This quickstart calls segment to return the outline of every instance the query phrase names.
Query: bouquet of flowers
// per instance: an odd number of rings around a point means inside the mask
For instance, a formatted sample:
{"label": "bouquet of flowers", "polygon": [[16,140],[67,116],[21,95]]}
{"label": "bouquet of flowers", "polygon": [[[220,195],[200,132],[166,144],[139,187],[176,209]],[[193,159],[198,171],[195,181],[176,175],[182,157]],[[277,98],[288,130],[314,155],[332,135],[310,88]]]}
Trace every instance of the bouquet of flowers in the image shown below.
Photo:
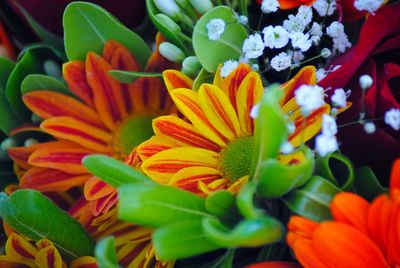
{"label": "bouquet of flowers", "polygon": [[264,268],[323,267],[400,267],[400,2],[379,0],[190,0],[102,1],[28,1],[6,0],[0,6],[0,183],[0,216],[2,221],[0,267],[78,268],[159,267],[225,268],[232,267]]}

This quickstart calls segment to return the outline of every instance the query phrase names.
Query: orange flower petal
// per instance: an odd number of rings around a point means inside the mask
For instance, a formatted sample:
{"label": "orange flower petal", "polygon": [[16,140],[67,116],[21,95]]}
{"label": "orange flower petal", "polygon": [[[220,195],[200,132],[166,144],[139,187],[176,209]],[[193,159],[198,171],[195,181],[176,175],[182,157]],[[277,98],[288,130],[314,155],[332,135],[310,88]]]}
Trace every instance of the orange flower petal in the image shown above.
{"label": "orange flower petal", "polygon": [[69,89],[77,96],[90,106],[94,108],[93,93],[87,82],[85,67],[85,63],[82,61],[71,61],[63,64],[63,76],[68,85]]}
{"label": "orange flower petal", "polygon": [[35,189],[42,192],[53,191],[65,191],[75,186],[79,186],[85,183],[85,181],[91,177],[91,175],[79,175],[69,174],[58,170],[46,168],[34,167],[26,172],[23,176],[20,181],[20,186],[23,188],[28,188]]}
{"label": "orange flower petal", "polygon": [[262,82],[259,76],[256,72],[250,72],[244,79],[240,85],[237,93],[236,100],[237,112],[240,125],[242,133],[248,136],[253,134],[254,128],[254,122],[250,115],[251,110],[261,99],[263,92],[263,87]]}
{"label": "orange flower petal", "polygon": [[89,52],[86,58],[86,76],[88,83],[92,89],[93,93],[94,101],[95,106],[103,122],[110,130],[114,130],[116,128],[116,124],[121,121],[127,116],[127,107],[125,106],[125,102],[120,83],[112,78],[108,73],[109,71],[113,69],[111,65],[107,63],[104,59],[94,53]]}
{"label": "orange flower petal", "polygon": [[92,177],[86,181],[84,189],[84,193],[86,200],[90,201],[99,199],[108,195],[115,192],[116,190],[115,188],[109,185],[96,177]]}
{"label": "orange flower petal", "polygon": [[19,166],[24,169],[28,169],[32,167],[28,162],[28,160],[31,154],[35,151],[45,146],[50,145],[51,145],[58,142],[47,142],[43,143],[40,143],[29,146],[20,147],[16,147],[8,149],[8,154],[13,161]]}
{"label": "orange flower petal", "polygon": [[75,259],[71,262],[69,267],[72,268],[98,268],[97,262],[96,258],[88,256],[83,256],[85,257],[80,257],[76,259]]}
{"label": "orange flower petal", "polygon": [[325,263],[316,253],[314,248],[312,247],[312,243],[310,240],[304,239],[300,239],[295,241],[292,247],[297,259],[303,267],[316,268],[328,268],[337,267],[337,268],[341,267],[340,265],[336,266],[330,266]]}
{"label": "orange flower petal", "polygon": [[148,267],[147,265],[149,260],[147,260],[146,255],[147,252],[152,245],[150,244],[152,243],[145,241],[147,242],[135,243],[127,243],[117,250],[117,259],[119,260],[119,264],[123,266],[124,267]]}
{"label": "orange flower petal", "polygon": [[141,160],[143,161],[152,156],[162,151],[175,147],[178,144],[174,144],[162,137],[158,136],[154,136],[152,137],[146,141],[140,144],[137,149],[137,153],[139,154]]}
{"label": "orange flower petal", "polygon": [[94,216],[97,216],[101,214],[102,213],[106,213],[116,204],[118,200],[118,196],[116,191],[112,193],[99,199],[92,201],[90,201],[90,208]]}
{"label": "orange flower petal", "polygon": [[81,163],[83,157],[89,154],[93,154],[94,152],[90,150],[73,143],[61,141],[60,142],[56,142],[43,146],[31,154],[28,161],[30,165],[41,167],[45,167],[57,169],[71,174],[80,174],[87,173],[87,171]]}
{"label": "orange flower petal", "polygon": [[367,217],[367,212],[369,208],[369,204],[366,200],[359,196],[355,194],[351,193],[340,193],[335,196],[330,205],[330,210],[335,221],[341,222],[350,225],[367,234],[368,234]]}
{"label": "orange flower petal", "polygon": [[285,104],[294,97],[294,93],[296,89],[305,84],[310,85],[314,85],[317,83],[315,66],[305,66],[291,79],[289,81],[282,85],[282,88],[284,92],[284,96],[281,101],[281,105],[283,106]]}
{"label": "orange flower petal", "polygon": [[279,8],[283,10],[296,8],[297,7],[303,5],[311,6],[310,5],[316,0],[279,0],[280,7]]}
{"label": "orange flower petal", "polygon": [[141,167],[144,173],[154,180],[160,183],[168,183],[177,172],[185,168],[192,167],[205,167],[216,168],[219,162],[218,160],[219,154],[209,150],[191,147],[179,147],[166,150],[154,155],[143,162]]}
{"label": "orange flower petal", "polygon": [[115,68],[118,68],[119,70],[136,71],[140,71],[140,66],[134,57],[127,48],[118,42],[113,40],[110,40],[105,43],[103,50],[103,58],[108,62]]}
{"label": "orange flower petal", "polygon": [[287,235],[286,240],[290,247],[294,248],[294,243],[299,239],[306,239],[310,240],[314,231],[318,226],[318,223],[306,218],[298,216],[292,216],[288,224],[288,229],[289,233]]}
{"label": "orange flower petal", "polygon": [[400,190],[400,159],[397,159],[393,164],[391,172],[390,181],[390,189],[392,192],[395,188],[396,189]]}
{"label": "orange flower petal", "polygon": [[177,144],[181,146],[190,146],[203,148],[208,149],[214,151],[219,151],[221,148],[217,145],[211,141],[202,136],[200,132],[195,129],[192,125],[181,119],[176,116],[161,116],[153,120],[153,129],[156,135],[160,135],[167,140],[171,140],[172,143]]}
{"label": "orange flower petal", "polygon": [[57,249],[53,246],[49,246],[43,249],[42,249],[37,253],[36,257],[35,262],[38,267],[49,268],[59,268],[63,267],[63,262],[60,254]]}
{"label": "orange flower petal", "polygon": [[110,144],[112,140],[112,136],[108,133],[103,130],[87,124],[80,121],[76,119],[69,117],[56,117],[44,120],[41,124],[41,128],[46,132],[56,137],[78,143],[83,146],[94,151],[101,152],[109,152],[110,148],[109,144]]}
{"label": "orange flower petal", "polygon": [[300,268],[299,264],[287,262],[273,261],[267,261],[269,262],[264,262],[250,265],[245,267],[246,268]]}
{"label": "orange flower petal", "polygon": [[342,223],[332,222],[324,222],[315,230],[312,241],[312,247],[323,262],[332,267],[345,267],[360,268],[369,267],[380,268],[389,267],[382,253],[377,246],[368,236],[353,227]]}
{"label": "orange flower petal", "polygon": [[223,85],[222,89],[226,94],[231,103],[234,107],[237,112],[236,101],[236,94],[239,87],[245,77],[251,72],[251,68],[249,65],[245,64],[241,64],[225,78],[222,85]]}
{"label": "orange flower petal", "polygon": [[393,200],[392,209],[392,214],[390,218],[390,224],[389,228],[386,233],[388,237],[388,261],[391,267],[399,266],[400,262],[400,254],[399,250],[400,246],[400,227],[399,229],[400,223],[400,200],[396,199],[398,200]]}
{"label": "orange flower petal", "polygon": [[198,93],[200,105],[204,113],[212,125],[219,131],[221,135],[225,136],[227,139],[232,140],[236,139],[241,134],[239,122],[237,115],[231,103],[226,95],[222,90],[215,86],[210,84],[203,84],[200,88]]}
{"label": "orange flower petal", "polygon": [[37,250],[34,246],[22,237],[16,233],[12,233],[8,238],[6,243],[5,250],[7,256],[14,258],[23,262],[24,263],[29,263],[33,264],[36,255],[38,251]]}
{"label": "orange flower petal", "polygon": [[167,70],[163,72],[163,76],[164,82],[169,92],[174,89],[180,88],[184,88],[191,89],[194,81],[184,74],[176,70]]}
{"label": "orange flower petal", "polygon": [[189,89],[179,88],[180,89],[175,89],[170,92],[171,97],[178,108],[191,122],[196,129],[201,132],[203,136],[217,144],[222,147],[226,147],[226,140],[215,128],[210,122],[207,118],[202,109],[200,105],[199,98],[197,93]]}

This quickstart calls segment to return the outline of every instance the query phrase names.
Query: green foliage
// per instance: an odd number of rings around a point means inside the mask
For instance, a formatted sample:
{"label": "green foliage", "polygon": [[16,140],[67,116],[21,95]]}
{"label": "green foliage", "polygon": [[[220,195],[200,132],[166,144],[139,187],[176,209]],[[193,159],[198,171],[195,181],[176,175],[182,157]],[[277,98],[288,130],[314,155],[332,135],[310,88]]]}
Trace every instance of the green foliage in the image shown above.
{"label": "green foliage", "polygon": [[99,267],[100,268],[117,268],[119,267],[117,258],[115,250],[115,238],[111,236],[112,237],[107,237],[98,242],[95,249],[95,256],[97,260]]}
{"label": "green foliage", "polygon": [[139,78],[142,77],[162,77],[162,74],[160,73],[148,72],[139,72],[125,71],[117,70],[113,70],[109,72],[110,75],[117,80],[123,83],[127,83],[128,84],[133,82]]}

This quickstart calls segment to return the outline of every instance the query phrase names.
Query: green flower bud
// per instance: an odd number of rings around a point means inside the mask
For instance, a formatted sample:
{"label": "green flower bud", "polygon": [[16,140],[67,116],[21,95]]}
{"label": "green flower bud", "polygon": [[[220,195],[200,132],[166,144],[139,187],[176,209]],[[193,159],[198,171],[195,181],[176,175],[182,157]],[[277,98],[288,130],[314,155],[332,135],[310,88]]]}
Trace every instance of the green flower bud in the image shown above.
{"label": "green flower bud", "polygon": [[25,140],[24,146],[27,147],[34,145],[39,143],[39,141],[33,138],[27,138],[29,139]]}
{"label": "green flower bud", "polygon": [[6,151],[10,148],[18,146],[17,145],[17,143],[15,139],[11,138],[7,138],[3,140],[0,146],[1,148],[1,150]]}
{"label": "green flower bud", "polygon": [[182,12],[179,6],[172,0],[153,0],[153,1],[157,8],[159,10],[166,15],[170,17],[176,21],[180,21],[182,18]]}
{"label": "green flower bud", "polygon": [[180,63],[184,60],[185,56],[185,54],[181,49],[174,45],[168,42],[164,42],[160,44],[159,49],[160,52],[162,56],[173,62]]}
{"label": "green flower bud", "polygon": [[43,63],[43,65],[44,73],[48,75],[57,79],[62,77],[61,70],[61,66],[55,61],[51,59],[47,60]]}
{"label": "green flower bud", "polygon": [[161,23],[170,30],[175,33],[180,33],[181,31],[181,29],[179,25],[169,17],[164,14],[160,13],[155,16],[160,22]]}
{"label": "green flower bud", "polygon": [[192,5],[196,10],[198,12],[201,14],[204,14],[213,8],[213,5],[211,1],[209,0],[190,0],[190,2]]}
{"label": "green flower bud", "polygon": [[195,77],[199,72],[201,70],[202,66],[198,60],[197,57],[193,56],[188,56],[190,57],[185,58],[182,64],[182,69],[181,71],[185,74],[191,77]]}

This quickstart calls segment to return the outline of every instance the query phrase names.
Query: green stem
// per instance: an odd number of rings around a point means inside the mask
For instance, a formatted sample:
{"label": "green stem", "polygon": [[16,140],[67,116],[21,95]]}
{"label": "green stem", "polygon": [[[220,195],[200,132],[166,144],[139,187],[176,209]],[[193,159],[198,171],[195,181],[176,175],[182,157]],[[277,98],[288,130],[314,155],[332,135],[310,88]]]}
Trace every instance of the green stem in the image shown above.
{"label": "green stem", "polygon": [[248,16],[248,15],[247,4],[248,6],[247,0],[239,0],[239,8],[241,15]]}

